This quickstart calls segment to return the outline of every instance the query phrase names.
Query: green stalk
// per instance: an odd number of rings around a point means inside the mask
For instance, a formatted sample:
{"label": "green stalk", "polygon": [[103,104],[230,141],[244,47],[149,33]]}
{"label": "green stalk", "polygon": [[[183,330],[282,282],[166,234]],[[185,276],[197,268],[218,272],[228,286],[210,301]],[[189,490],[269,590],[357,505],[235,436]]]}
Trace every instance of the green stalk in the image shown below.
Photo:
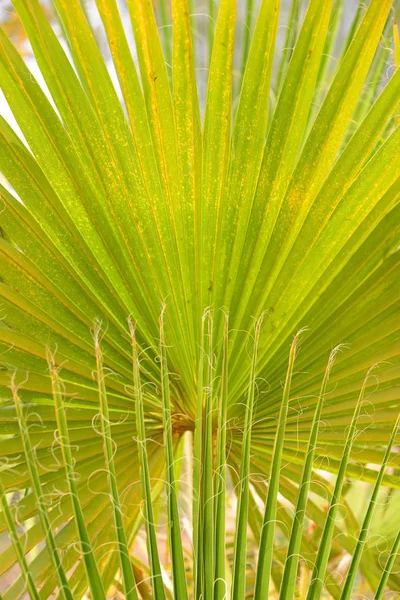
{"label": "green stalk", "polygon": [[291,383],[298,339],[303,330],[300,330],[296,335],[292,343],[289,355],[289,360],[282,400],[275,439],[271,466],[270,479],[268,487],[262,531],[260,542],[259,554],[256,577],[254,600],[263,600],[268,594],[270,583],[272,563],[277,504],[282,457],[286,424],[288,412]]}
{"label": "green stalk", "polygon": [[31,572],[25,558],[24,551],[22,547],[18,536],[13,518],[8,504],[4,487],[0,476],[0,499],[3,513],[11,539],[21,570],[21,571],[26,583],[27,590],[31,600],[40,600],[40,597],[35,585]]}
{"label": "green stalk", "polygon": [[73,600],[73,596],[69,586],[52,531],[46,507],[46,502],[42,490],[39,473],[28,431],[28,428],[23,411],[15,379],[16,375],[14,372],[11,382],[11,389],[18,419],[22,445],[24,450],[25,457],[29,472],[32,486],[32,490],[38,511],[39,517],[46,539],[46,544],[51,562],[60,590],[60,596],[66,600]]}
{"label": "green stalk", "polygon": [[371,368],[365,378],[355,408],[350,426],[348,429],[346,440],[330,505],[323,531],[318,551],[306,600],[319,600],[324,583],[327,565],[331,548],[336,516],[339,508],[346,470],[350,457],[352,446],[357,433],[356,425],[361,409],[369,376]]}
{"label": "green stalk", "polygon": [[135,400],[136,421],[138,450],[140,465],[140,475],[145,512],[146,539],[151,578],[153,593],[155,600],[165,600],[166,597],[162,579],[161,568],[156,538],[151,491],[150,475],[147,452],[143,400],[141,384],[140,367],[138,347],[136,336],[136,327],[130,319],[128,320],[131,337],[132,349],[133,377]]}
{"label": "green stalk", "polygon": [[392,447],[397,433],[400,420],[400,415],[399,415],[394,426],[384,457],[373,491],[361,529],[345,581],[340,598],[340,600],[350,600],[355,580],[369,529],[370,524],[377,501],[380,488],[385,472],[386,467],[389,459]]}
{"label": "green stalk", "polygon": [[233,574],[232,600],[242,600],[245,595],[245,584],[246,562],[248,515],[249,505],[249,488],[250,466],[251,442],[251,433],[253,422],[256,371],[257,367],[258,349],[261,325],[263,320],[263,315],[257,319],[255,327],[253,353],[248,390],[245,408],[245,415],[244,430],[242,442],[242,455],[239,479],[239,489],[236,522],[234,549]]}
{"label": "green stalk", "polygon": [[166,348],[164,334],[164,316],[165,306],[163,308],[160,318],[160,340],[159,347],[161,374],[161,381],[163,405],[164,429],[164,441],[166,462],[168,511],[169,538],[171,550],[172,567],[174,590],[175,597],[184,600],[188,598],[187,586],[181,535],[175,470],[174,465],[170,394],[169,377]]}
{"label": "green stalk", "polygon": [[227,415],[228,391],[228,324],[229,318],[227,313],[225,319],[223,342],[223,352],[218,421],[216,450],[215,489],[216,500],[215,503],[215,569],[214,600],[222,600],[228,596],[226,577],[226,526],[225,522],[226,518],[226,437]]}
{"label": "green stalk", "polygon": [[305,461],[296,507],[290,538],[284,570],[279,596],[280,600],[292,600],[295,593],[298,565],[301,547],[303,528],[306,512],[307,501],[311,482],[313,464],[321,417],[329,376],[334,363],[335,357],[340,347],[337,347],[331,352],[325,372],[317,405],[314,415]]}
{"label": "green stalk", "polygon": [[193,463],[193,547],[194,551],[193,564],[193,570],[195,593],[195,600],[199,599],[201,595],[203,584],[202,557],[203,553],[201,532],[202,522],[200,506],[201,475],[202,453],[203,425],[203,392],[205,351],[204,347],[205,337],[205,327],[206,313],[204,313],[202,318],[200,348],[200,355],[198,368],[196,412],[194,436]]}
{"label": "green stalk", "polygon": [[203,594],[204,600],[212,600],[213,596],[214,578],[214,511],[213,488],[213,384],[214,371],[213,350],[213,320],[211,315],[208,311],[207,336],[208,341],[207,356],[207,372],[205,394],[204,425],[204,430],[202,464],[202,475],[201,498],[202,522],[203,567],[203,579],[204,583]]}
{"label": "green stalk", "polygon": [[390,554],[386,563],[375,595],[374,600],[381,600],[383,596],[385,589],[389,576],[394,564],[397,554],[400,548],[400,529],[392,547]]}
{"label": "green stalk", "polygon": [[48,360],[51,382],[53,399],[55,408],[56,420],[58,431],[58,438],[60,446],[72,502],[73,509],[78,536],[80,543],[85,567],[92,596],[99,600],[106,600],[106,596],[98,570],[94,556],[91,542],[87,530],[85,517],[83,513],[79,499],[76,483],[76,476],[70,442],[68,426],[63,400],[63,388],[53,356],[49,352]]}
{"label": "green stalk", "polygon": [[110,498],[113,510],[114,524],[117,538],[119,559],[125,597],[128,600],[138,600],[135,580],[124,527],[118,489],[114,459],[114,454],[115,450],[112,439],[108,404],[103,361],[103,356],[100,343],[101,324],[96,322],[94,330],[94,335],[96,362],[96,373],[99,396],[99,402],[101,421],[101,427],[103,439],[103,447],[107,470],[108,482],[110,490]]}

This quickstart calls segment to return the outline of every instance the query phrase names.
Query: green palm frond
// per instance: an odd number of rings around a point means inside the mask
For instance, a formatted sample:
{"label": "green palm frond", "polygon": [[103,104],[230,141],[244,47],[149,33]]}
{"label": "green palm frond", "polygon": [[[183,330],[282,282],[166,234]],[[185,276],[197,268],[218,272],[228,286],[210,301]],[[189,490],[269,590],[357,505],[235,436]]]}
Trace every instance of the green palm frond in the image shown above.
{"label": "green palm frond", "polygon": [[[326,592],[342,600],[351,598],[358,573],[379,599],[386,590],[400,592],[397,528],[383,561],[379,546],[366,541],[380,486],[399,489],[399,456],[395,443],[399,411],[400,171],[398,0],[374,0],[356,5],[352,15],[343,0],[293,0],[285,22],[279,0],[261,0],[257,11],[253,0],[209,2],[206,21],[203,7],[187,0],[126,0],[94,0],[101,27],[89,23],[89,7],[78,0],[54,0],[46,11],[37,0],[12,0],[46,86],[39,84],[5,30],[1,34],[0,82],[18,129],[1,117],[0,297],[3,318],[0,322],[0,535],[0,590],[4,599],[65,597],[188,598],[211,600],[278,597],[291,600],[303,587],[311,600]],[[347,484],[356,479],[376,485],[363,519],[347,506]],[[353,557],[341,581],[334,573],[344,555]],[[147,558],[135,547],[146,525]],[[180,471],[185,460],[190,461],[190,486]]]}

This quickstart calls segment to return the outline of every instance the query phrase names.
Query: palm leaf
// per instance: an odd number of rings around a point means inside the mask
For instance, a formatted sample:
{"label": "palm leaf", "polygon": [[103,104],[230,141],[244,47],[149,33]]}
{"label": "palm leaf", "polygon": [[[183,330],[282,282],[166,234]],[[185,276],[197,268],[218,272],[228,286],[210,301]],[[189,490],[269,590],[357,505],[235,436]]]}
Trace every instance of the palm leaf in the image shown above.
{"label": "palm leaf", "polygon": [[[120,588],[127,597],[146,596],[150,585],[156,598],[169,597],[169,575],[161,557],[157,518],[174,526],[169,535],[175,596],[222,599],[229,588],[230,567],[234,564],[232,594],[239,599],[255,585],[245,566],[251,550],[248,523],[255,532],[265,514],[258,571],[258,597],[271,582],[283,600],[292,599],[298,580],[298,553],[311,571],[323,530],[320,571],[332,596],[342,592],[331,574],[331,563],[345,552],[355,555],[345,594],[359,570],[380,598],[386,588],[400,590],[399,577],[382,571],[376,550],[334,534],[355,529],[353,516],[327,519],[322,503],[344,500],[346,478],[376,482],[375,464],[381,465],[380,484],[400,488],[398,479],[389,468],[397,465],[398,453],[386,450],[399,410],[399,331],[400,133],[398,118],[400,82],[398,28],[391,9],[399,10],[398,0],[371,0],[366,8],[359,2],[344,37],[341,0],[292,1],[280,54],[280,1],[262,0],[257,13],[251,0],[245,3],[245,23],[233,0],[210,1],[204,46],[197,36],[202,26],[188,0],[160,1],[154,9],[150,0],[127,1],[127,13],[116,0],[95,0],[102,27],[96,32],[80,0],[54,0],[51,11],[44,11],[38,0],[13,0],[45,85],[39,84],[6,32],[0,34],[0,73],[2,89],[20,130],[0,119],[0,167],[3,175],[0,250],[0,295],[5,318],[0,322],[0,372],[1,532],[10,531],[11,542],[0,550],[0,589],[5,600],[12,600],[27,591],[31,597],[67,594],[103,598]],[[182,437],[193,434],[193,578],[189,575],[187,543],[180,529],[180,484],[175,462]],[[230,476],[239,494],[236,539],[227,565],[224,548],[228,533]],[[297,358],[282,400],[288,349],[295,332],[304,327],[309,330]],[[143,565],[134,554],[143,500],[149,553]],[[358,438],[345,441],[361,391],[373,409],[357,416]],[[254,361],[248,339],[255,316],[265,315]],[[331,349],[346,342],[329,377],[329,389],[320,391]],[[9,385],[15,370],[28,374],[16,397]],[[156,508],[166,478],[168,511]],[[133,336],[134,402],[132,398],[132,334],[125,322],[138,323]],[[94,345],[92,329],[99,320],[104,324],[101,338]],[[289,555],[274,546],[279,535],[287,539]],[[18,562],[20,574],[9,584],[6,572]],[[339,474],[332,487],[319,470]],[[209,69],[205,103],[201,69]],[[392,570],[399,545],[396,541],[387,564]],[[315,524],[316,537],[308,537],[308,518]],[[376,379],[364,375],[377,362]],[[296,507],[294,520],[285,506]]]}

